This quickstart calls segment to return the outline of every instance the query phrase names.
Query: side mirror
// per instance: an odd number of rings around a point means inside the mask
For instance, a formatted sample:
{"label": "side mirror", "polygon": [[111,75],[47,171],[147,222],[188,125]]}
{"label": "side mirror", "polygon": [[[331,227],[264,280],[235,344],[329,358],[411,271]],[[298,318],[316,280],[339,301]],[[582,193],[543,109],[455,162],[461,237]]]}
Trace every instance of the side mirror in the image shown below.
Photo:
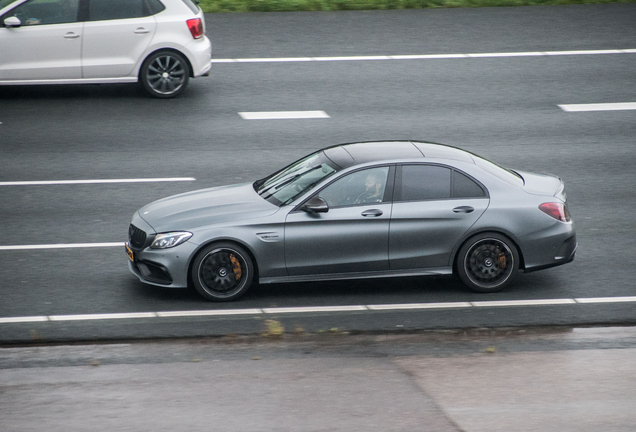
{"label": "side mirror", "polygon": [[19,18],[15,17],[16,16],[12,16],[7,18],[4,20],[4,25],[8,28],[20,27],[22,24]]}
{"label": "side mirror", "polygon": [[301,208],[301,210],[311,213],[324,213],[328,212],[329,208],[327,202],[323,198],[317,197],[313,197],[304,204]]}

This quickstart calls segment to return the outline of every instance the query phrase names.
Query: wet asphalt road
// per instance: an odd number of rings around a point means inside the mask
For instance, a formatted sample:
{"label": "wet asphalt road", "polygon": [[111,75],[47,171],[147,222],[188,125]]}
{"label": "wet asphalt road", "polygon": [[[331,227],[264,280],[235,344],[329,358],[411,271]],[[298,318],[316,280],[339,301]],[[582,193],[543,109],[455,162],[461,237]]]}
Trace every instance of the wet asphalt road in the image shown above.
{"label": "wet asphalt road", "polygon": [[[260,286],[236,304],[208,304],[190,291],[170,291],[141,284],[128,272],[122,248],[31,250],[0,250],[0,318],[110,313],[257,308],[611,297],[634,297],[634,251],[635,213],[636,111],[565,113],[557,104],[636,102],[636,54],[619,54],[451,59],[256,63],[214,63],[211,77],[194,80],[182,97],[167,101],[149,99],[129,85],[0,88],[0,182],[19,181],[169,177],[195,177],[196,182],[98,185],[0,186],[0,246],[65,243],[124,242],[131,213],[150,201],[178,192],[256,179],[317,148],[336,143],[380,139],[421,139],[456,145],[513,168],[558,174],[564,179],[578,234],[579,250],[573,264],[521,276],[509,290],[486,296],[469,293],[455,279],[409,279]],[[207,32],[213,42],[215,59],[282,57],[477,53],[636,49],[635,5],[612,5],[323,13],[207,15]],[[370,330],[635,322],[636,302],[381,312],[372,311],[251,316],[0,323],[1,341],[137,338],[260,332],[267,317],[279,320],[288,328]],[[238,111],[325,110],[330,120],[248,121],[239,118]]]}

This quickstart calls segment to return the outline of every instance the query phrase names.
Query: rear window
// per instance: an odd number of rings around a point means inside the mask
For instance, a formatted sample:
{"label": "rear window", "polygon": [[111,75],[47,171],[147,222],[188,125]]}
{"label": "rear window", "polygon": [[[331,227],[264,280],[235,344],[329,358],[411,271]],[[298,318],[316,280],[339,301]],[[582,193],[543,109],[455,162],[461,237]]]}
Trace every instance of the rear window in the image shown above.
{"label": "rear window", "polygon": [[120,19],[139,18],[154,15],[164,10],[165,6],[158,0],[89,0],[89,21],[96,21]]}
{"label": "rear window", "polygon": [[398,183],[396,201],[415,201],[440,200],[454,198],[482,198],[487,196],[486,191],[476,182],[468,176],[456,170],[449,167],[437,165],[417,164],[411,164],[401,166],[401,175],[398,174]]}
{"label": "rear window", "polygon": [[197,14],[199,11],[199,7],[191,0],[182,0],[191,10],[193,13]]}
{"label": "rear window", "polygon": [[424,200],[447,199],[451,197],[451,170],[445,167],[433,165],[406,165],[402,167],[401,201],[419,201]]}
{"label": "rear window", "polygon": [[478,198],[485,197],[486,195],[482,187],[473,180],[464,174],[457,171],[453,171],[453,179],[452,184],[453,194],[453,198]]}
{"label": "rear window", "polygon": [[488,160],[478,156],[472,154],[475,164],[481,168],[485,171],[502,180],[514,186],[520,187],[524,185],[524,179],[520,175],[515,172],[502,167]]}

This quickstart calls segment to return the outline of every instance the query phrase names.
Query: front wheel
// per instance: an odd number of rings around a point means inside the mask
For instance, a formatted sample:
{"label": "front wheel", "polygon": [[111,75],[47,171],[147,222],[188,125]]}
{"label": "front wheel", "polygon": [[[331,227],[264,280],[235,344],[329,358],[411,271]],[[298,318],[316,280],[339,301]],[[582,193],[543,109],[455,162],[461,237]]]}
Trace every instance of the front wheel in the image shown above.
{"label": "front wheel", "polygon": [[142,86],[150,95],[160,98],[169,98],[179,95],[186,87],[189,79],[190,71],[187,61],[182,55],[176,52],[167,50],[163,50],[154,53],[145,60],[140,70],[139,79]]}
{"label": "front wheel", "polygon": [[519,269],[519,255],[516,247],[508,238],[496,233],[483,233],[470,238],[461,248],[457,257],[457,273],[465,285],[473,291],[485,293],[496,292],[501,290],[512,282]]}
{"label": "front wheel", "polygon": [[216,243],[203,249],[194,260],[191,272],[192,281],[197,291],[205,298],[212,301],[231,301],[237,299],[246,293],[254,279],[254,266],[250,257],[244,249],[231,243]]}

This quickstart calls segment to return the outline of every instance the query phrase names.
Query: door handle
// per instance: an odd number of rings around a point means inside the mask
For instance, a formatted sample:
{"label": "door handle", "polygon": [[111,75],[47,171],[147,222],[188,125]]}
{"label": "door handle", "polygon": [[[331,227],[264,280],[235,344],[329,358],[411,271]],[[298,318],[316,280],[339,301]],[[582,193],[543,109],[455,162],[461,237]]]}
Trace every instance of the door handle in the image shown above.
{"label": "door handle", "polygon": [[361,213],[362,216],[367,217],[371,216],[372,217],[377,217],[382,215],[383,213],[381,210],[377,209],[369,209],[371,210],[367,210]]}
{"label": "door handle", "polygon": [[454,214],[455,213],[470,213],[474,211],[474,208],[469,206],[460,206],[453,209]]}
{"label": "door handle", "polygon": [[145,34],[150,32],[151,31],[144,29],[146,28],[140,27],[134,31],[134,33],[139,34]]}
{"label": "door handle", "polygon": [[78,38],[80,35],[73,32],[69,32],[65,34],[64,37],[65,38],[71,39]]}

